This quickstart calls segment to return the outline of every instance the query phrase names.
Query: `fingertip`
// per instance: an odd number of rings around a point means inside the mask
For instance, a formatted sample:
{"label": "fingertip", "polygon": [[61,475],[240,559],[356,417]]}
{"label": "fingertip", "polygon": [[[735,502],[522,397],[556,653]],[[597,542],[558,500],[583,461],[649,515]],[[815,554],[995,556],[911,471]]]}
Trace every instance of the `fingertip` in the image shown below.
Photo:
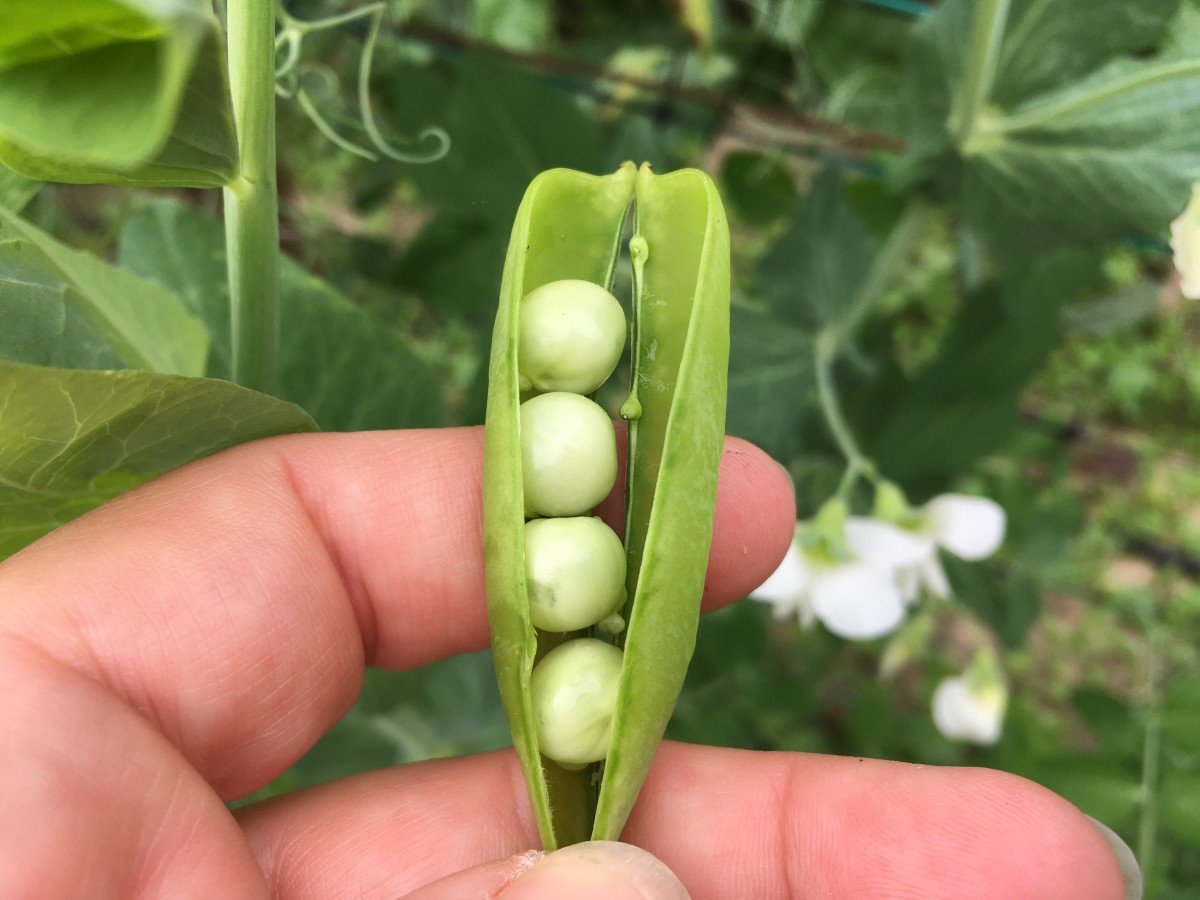
{"label": "fingertip", "polygon": [[716,505],[713,539],[704,604],[706,610],[743,597],[767,579],[782,559],[792,539],[796,518],[794,491],[790,477],[784,468],[758,447],[739,438],[727,437],[722,458]]}
{"label": "fingertip", "polygon": [[404,900],[456,900],[467,897],[486,897],[507,900],[557,900],[568,897],[577,900],[687,900],[687,891],[671,871],[653,855],[633,845],[609,841],[588,841],[548,853],[536,850],[481,864],[445,877],[406,895]]}

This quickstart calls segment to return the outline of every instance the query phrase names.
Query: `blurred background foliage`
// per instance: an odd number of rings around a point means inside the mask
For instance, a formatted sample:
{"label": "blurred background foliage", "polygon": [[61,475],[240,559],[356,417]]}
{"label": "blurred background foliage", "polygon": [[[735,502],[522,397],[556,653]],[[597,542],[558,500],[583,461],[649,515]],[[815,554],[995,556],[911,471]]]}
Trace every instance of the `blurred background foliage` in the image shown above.
{"label": "blurred background foliage", "polygon": [[[528,180],[552,165],[603,173],[626,159],[649,160],[661,171],[694,164],[717,178],[731,215],[735,264],[729,430],[764,447],[792,471],[803,517],[835,490],[844,464],[824,425],[814,386],[814,337],[825,328],[843,334],[837,374],[843,406],[867,453],[917,502],[949,489],[995,497],[1009,514],[1005,549],[987,562],[949,568],[957,602],[929,606],[929,639],[887,680],[879,676],[881,644],[856,644],[772,618],[769,606],[747,601],[707,617],[669,737],[735,747],[816,751],[1007,769],[1050,786],[1125,836],[1147,867],[1148,898],[1194,898],[1200,864],[1200,305],[1183,300],[1164,239],[1200,171],[1200,4],[1178,0],[1012,0],[987,91],[970,74],[986,2],[891,0],[587,0],[398,0],[389,4],[371,72],[374,113],[395,145],[433,125],[450,135],[450,154],[429,166],[366,160],[335,147],[293,101],[279,100],[284,329],[281,397],[301,405],[324,430],[417,427],[481,423],[486,353],[509,226]],[[44,185],[23,210],[26,219],[68,245],[85,249],[166,287],[210,330],[207,375],[229,373],[224,252],[216,192]],[[307,756],[259,796],[382,765],[503,746],[509,740],[487,655],[476,654],[406,673],[369,672],[359,704]],[[935,730],[927,708],[934,684],[963,667],[980,639],[1000,649],[1012,697],[1002,741],[988,749],[950,743]],[[353,89],[367,27],[354,24],[307,38],[298,77],[330,126],[356,137]],[[304,21],[348,10],[335,0],[291,0],[287,12]]]}

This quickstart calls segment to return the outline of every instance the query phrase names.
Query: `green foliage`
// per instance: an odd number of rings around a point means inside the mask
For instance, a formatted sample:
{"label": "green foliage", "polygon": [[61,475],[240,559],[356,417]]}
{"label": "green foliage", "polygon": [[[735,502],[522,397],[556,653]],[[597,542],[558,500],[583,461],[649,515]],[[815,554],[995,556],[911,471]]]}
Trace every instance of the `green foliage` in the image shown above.
{"label": "green foliage", "polygon": [[[405,427],[432,427],[445,423],[445,406],[439,379],[432,366],[420,358],[405,339],[371,313],[353,303],[285,257],[281,265],[281,300],[285,313],[282,325],[280,397],[305,409],[324,430],[340,431]],[[167,201],[157,201],[132,216],[120,240],[120,259],[130,270],[169,286],[215,335],[206,375],[213,378],[229,378],[230,366],[228,286],[225,277],[225,246],[220,225],[204,213]]]}
{"label": "green foliage", "polygon": [[66,182],[214,186],[225,184],[236,171],[236,151],[221,29],[206,3],[195,0],[103,0],[63,0],[49,10],[39,0],[17,0],[6,7],[5,30],[0,40],[0,163],[33,178]]}
{"label": "green foliage", "polygon": [[872,245],[867,231],[844,199],[841,168],[836,165],[828,165],[816,176],[788,229],[762,258],[758,273],[761,289],[775,314],[799,327],[814,331],[827,326],[839,327],[857,320],[862,283],[872,257]]}
{"label": "green foliage", "polygon": [[748,222],[761,225],[770,223],[788,214],[794,206],[797,198],[796,189],[792,176],[779,158],[745,151],[735,151],[726,156],[721,171],[722,188],[734,211]]}
{"label": "green foliage", "polygon": [[[812,335],[784,319],[744,306],[734,306],[731,311],[731,339],[727,429],[729,433],[749,440],[766,449],[780,459],[788,459],[800,450],[800,428],[809,404],[812,390],[814,357]],[[780,404],[780,397],[788,397],[791,402]]]}
{"label": "green foliage", "polygon": [[[454,144],[444,161],[422,168],[341,155],[286,101],[278,105],[286,253],[282,260],[282,376],[277,399],[229,385],[232,362],[225,240],[207,199],[51,188],[31,202],[42,180],[219,187],[238,173],[221,29],[202,0],[8,3],[0,53],[0,221],[0,554],[173,466],[248,438],[313,428],[346,429],[433,426],[481,421],[484,354],[514,209],[533,175],[556,165],[604,173],[631,156],[662,171],[691,164],[718,170],[732,216],[735,268],[728,429],[770,450],[792,472],[804,516],[834,492],[843,469],[815,385],[819,333],[837,332],[832,378],[851,431],[879,469],[917,500],[949,488],[994,496],[1009,514],[1002,556],[970,565],[944,555],[955,597],[920,607],[933,625],[927,652],[881,683],[878,650],[772,620],[766,604],[740,603],[705,619],[669,736],[708,743],[1002,767],[1048,784],[1149,852],[1147,897],[1184,900],[1200,880],[1200,698],[1195,641],[1200,601],[1190,569],[1200,551],[1195,423],[1200,411],[1200,312],[1176,295],[1161,241],[1200,171],[1200,7],[1191,0],[941,0],[919,21],[865,3],[756,1],[743,5],[600,3],[404,1],[391,11],[414,28],[383,27],[371,81],[373,108],[388,135],[445,127]],[[358,706],[271,790],[297,787],[366,768],[501,746],[507,737],[487,656],[471,655],[406,674],[369,672]],[[1014,702],[996,748],[964,748],[938,735],[927,708],[938,678],[958,671],[980,641],[1002,650]],[[335,126],[357,104],[318,87],[355,81],[360,34],[327,31],[306,41],[301,73]],[[579,69],[619,66],[665,89],[580,77]],[[331,0],[306,0],[305,17],[345,12]],[[850,495],[866,510],[869,487]]]}
{"label": "green foliage", "polygon": [[158,285],[64,245],[31,224],[0,208],[0,316],[11,323],[0,335],[0,360],[77,368],[138,368],[160,373],[202,375],[209,337],[203,326],[175,295]]}
{"label": "green foliage", "polygon": [[134,371],[90,372],[0,363],[0,556],[6,556],[55,527],[159,473],[241,442],[268,435],[313,430],[312,420],[298,407],[226,382]]}
{"label": "green foliage", "polygon": [[34,197],[40,188],[40,183],[20,175],[0,164],[0,208],[15,212],[20,212],[27,202]]}
{"label": "green foliage", "polygon": [[945,190],[960,191],[947,177],[961,179],[961,206],[998,249],[1011,253],[1055,241],[1097,241],[1137,230],[1156,232],[1176,212],[1200,166],[1200,153],[1191,137],[1200,125],[1200,70],[1194,58],[1170,53],[1128,60],[1124,54],[1151,49],[1162,37],[1178,6],[1177,0],[1132,4],[1111,0],[1098,4],[1022,2],[984,22],[982,17],[1008,6],[949,0],[915,30],[905,78],[910,86],[908,130],[914,161],[908,164],[942,181]]}

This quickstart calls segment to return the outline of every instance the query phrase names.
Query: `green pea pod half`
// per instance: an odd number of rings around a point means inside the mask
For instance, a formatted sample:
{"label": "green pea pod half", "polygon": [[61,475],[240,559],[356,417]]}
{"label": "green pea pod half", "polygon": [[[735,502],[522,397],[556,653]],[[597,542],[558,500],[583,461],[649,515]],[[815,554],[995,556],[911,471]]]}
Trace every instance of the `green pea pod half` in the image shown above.
{"label": "green pea pod half", "polygon": [[[562,169],[544,172],[530,184],[516,217],[505,265],[490,361],[484,472],[484,519],[488,609],[498,682],[544,847],[550,849],[588,839],[615,840],[620,836],[670,717],[693,652],[711,536],[719,463],[723,444],[729,335],[729,243],[726,216],[710,178],[696,169],[659,176],[628,163],[604,178]],[[629,243],[634,271],[632,338],[633,386],[620,414],[629,420],[625,529],[627,575],[626,628],[617,641],[625,649],[606,761],[574,771],[540,755],[529,688],[534,662],[565,637],[539,633],[530,622],[524,563],[524,510],[519,418],[518,319],[522,297],[548,282],[572,277],[611,287],[630,199],[635,198],[635,232]]]}

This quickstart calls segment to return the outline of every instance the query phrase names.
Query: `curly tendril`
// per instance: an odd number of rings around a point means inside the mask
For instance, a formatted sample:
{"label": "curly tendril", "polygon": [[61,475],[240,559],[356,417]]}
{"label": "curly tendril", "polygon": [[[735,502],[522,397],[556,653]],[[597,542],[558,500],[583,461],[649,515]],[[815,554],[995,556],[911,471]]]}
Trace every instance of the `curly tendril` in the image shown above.
{"label": "curly tendril", "polygon": [[[374,2],[343,14],[316,20],[300,20],[292,16],[280,5],[278,9],[279,32],[276,37],[276,50],[279,61],[276,70],[276,94],[285,99],[294,100],[321,134],[341,149],[371,161],[378,161],[381,156],[403,163],[420,164],[436,162],[448,153],[451,142],[448,133],[442,128],[434,126],[421,129],[415,143],[424,144],[433,141],[432,149],[424,152],[407,152],[395,146],[385,138],[376,121],[371,102],[370,85],[374,53],[386,8],[384,2]],[[326,116],[319,111],[313,91],[306,87],[304,77],[313,74],[313,67],[302,70],[301,55],[303,40],[307,34],[337,27],[361,19],[370,19],[368,34],[359,62],[357,89],[359,124],[369,139],[370,147],[363,146],[344,136]],[[336,76],[323,69],[319,74],[325,78],[324,86],[336,83]]]}

